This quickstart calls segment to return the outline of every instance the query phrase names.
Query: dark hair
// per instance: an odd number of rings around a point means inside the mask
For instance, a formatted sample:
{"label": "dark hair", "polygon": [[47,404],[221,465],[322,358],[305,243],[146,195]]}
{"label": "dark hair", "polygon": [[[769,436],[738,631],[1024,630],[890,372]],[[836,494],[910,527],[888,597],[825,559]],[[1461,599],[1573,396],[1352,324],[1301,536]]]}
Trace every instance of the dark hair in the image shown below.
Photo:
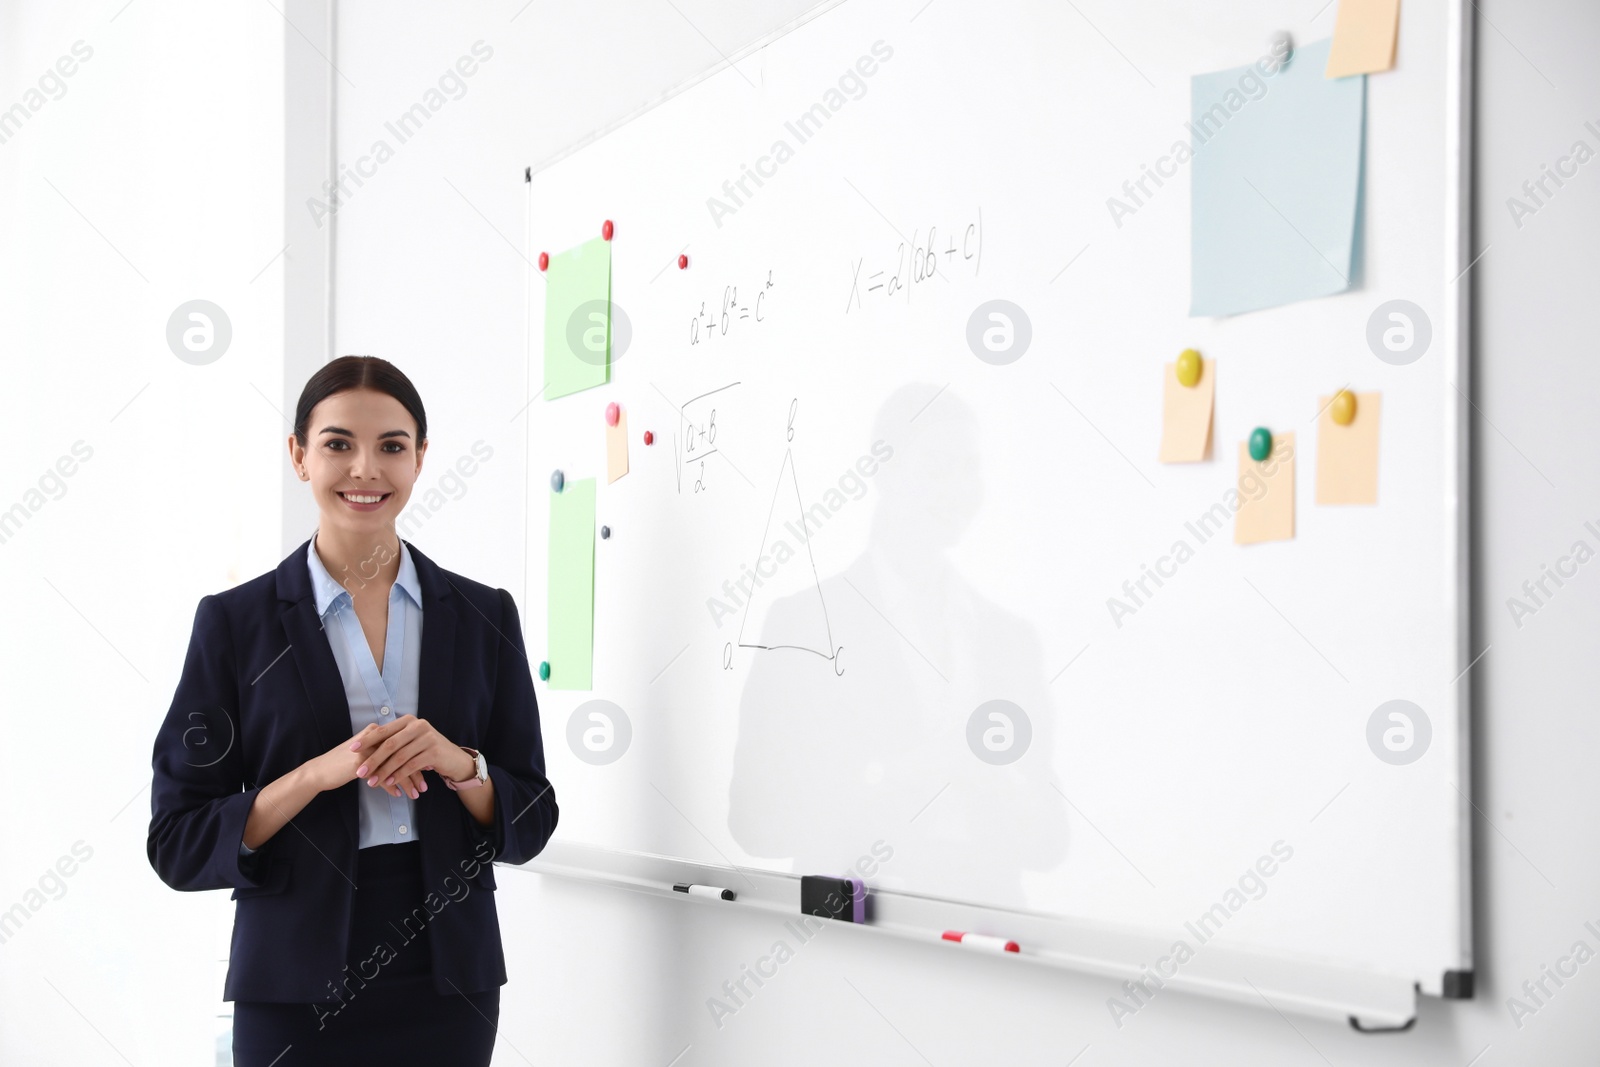
{"label": "dark hair", "polygon": [[297,403],[294,434],[303,450],[307,447],[307,426],[312,410],[324,399],[335,394],[357,389],[371,389],[388,395],[400,402],[413,417],[417,425],[417,446],[427,440],[426,418],[421,398],[410,380],[395,366],[382,358],[366,355],[346,355],[333,360],[321,368],[308,380]]}

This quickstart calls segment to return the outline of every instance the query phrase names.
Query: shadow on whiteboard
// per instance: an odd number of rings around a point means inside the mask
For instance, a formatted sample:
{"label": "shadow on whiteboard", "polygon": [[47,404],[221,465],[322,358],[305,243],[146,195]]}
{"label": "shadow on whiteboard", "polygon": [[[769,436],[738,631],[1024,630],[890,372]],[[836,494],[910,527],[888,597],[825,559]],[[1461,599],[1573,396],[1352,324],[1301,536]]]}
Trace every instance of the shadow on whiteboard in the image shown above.
{"label": "shadow on whiteboard", "polygon": [[[753,856],[790,860],[798,874],[856,874],[861,857],[889,855],[868,880],[878,887],[1017,908],[1029,907],[1022,872],[1054,870],[1067,858],[1067,803],[1050,782],[1056,729],[1037,628],[971,584],[950,559],[983,501],[978,419],[959,396],[919,382],[894,391],[875,415],[872,439],[893,449],[873,481],[878,490],[866,549],[842,570],[768,604],[757,639],[742,635],[751,664],[742,694],[730,795],[729,829],[741,848]],[[807,521],[797,492],[783,490],[794,469],[786,456],[769,530],[780,519],[806,539],[795,566],[810,566],[810,540],[823,531]]]}

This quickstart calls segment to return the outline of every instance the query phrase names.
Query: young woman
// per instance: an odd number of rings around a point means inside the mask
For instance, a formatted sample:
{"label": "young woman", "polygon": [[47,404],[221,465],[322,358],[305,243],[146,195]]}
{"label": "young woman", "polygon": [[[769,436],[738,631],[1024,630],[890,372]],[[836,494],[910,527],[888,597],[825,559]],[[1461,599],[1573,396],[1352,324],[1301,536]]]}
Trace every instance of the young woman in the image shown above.
{"label": "young woman", "polygon": [[541,851],[557,824],[558,808],[545,772],[537,705],[517,609],[509,593],[443,569],[396,535],[396,524],[421,471],[427,440],[423,404],[406,376],[381,358],[346,356],[320,369],[303,388],[288,449],[293,469],[310,486],[320,513],[317,531],[271,572],[200,601],[175,698],[154,743],[149,859],[166,885],[187,891],[232,887],[236,913],[224,998],[234,1002],[234,1062],[239,1067],[304,1067],[390,1059],[464,1066],[489,1064],[499,1017],[499,988],[507,979],[495,905],[493,862],[521,864]]}

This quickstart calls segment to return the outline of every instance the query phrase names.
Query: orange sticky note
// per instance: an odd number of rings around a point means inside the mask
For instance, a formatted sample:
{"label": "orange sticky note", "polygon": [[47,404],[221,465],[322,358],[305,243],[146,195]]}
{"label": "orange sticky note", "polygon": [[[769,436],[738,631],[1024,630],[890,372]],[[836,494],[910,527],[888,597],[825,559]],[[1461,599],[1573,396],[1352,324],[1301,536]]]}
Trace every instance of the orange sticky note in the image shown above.
{"label": "orange sticky note", "polygon": [[629,471],[628,456],[627,427],[626,409],[619,405],[618,418],[615,426],[607,425],[606,429],[608,484],[614,482]]}
{"label": "orange sticky note", "polygon": [[1318,421],[1316,500],[1317,504],[1373,504],[1377,503],[1378,441],[1381,406],[1381,392],[1356,393],[1356,411],[1350,425],[1340,426],[1332,417],[1332,395],[1319,397],[1321,412]]}
{"label": "orange sticky note", "polygon": [[1243,544],[1292,539],[1294,535],[1295,462],[1293,432],[1274,436],[1271,455],[1259,463],[1250,458],[1248,444],[1241,441],[1238,447],[1238,484],[1239,506],[1235,516],[1235,544]]}
{"label": "orange sticky note", "polygon": [[1203,358],[1201,376],[1195,386],[1184,386],[1177,378],[1175,363],[1165,363],[1163,375],[1163,418],[1159,462],[1198,462],[1209,457],[1215,386],[1215,361]]}
{"label": "orange sticky note", "polygon": [[1397,37],[1399,0],[1340,0],[1325,76],[1331,78],[1391,70],[1394,64]]}

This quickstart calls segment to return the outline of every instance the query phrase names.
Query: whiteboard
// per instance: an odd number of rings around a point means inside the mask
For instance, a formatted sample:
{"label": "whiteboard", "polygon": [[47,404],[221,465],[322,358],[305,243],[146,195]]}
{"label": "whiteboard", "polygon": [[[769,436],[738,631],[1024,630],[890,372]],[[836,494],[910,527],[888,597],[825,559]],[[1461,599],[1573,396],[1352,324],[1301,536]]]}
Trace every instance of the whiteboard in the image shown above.
{"label": "whiteboard", "polygon": [[[880,895],[979,907],[1001,933],[1008,915],[1039,916],[1387,976],[1437,995],[1470,966],[1465,481],[1463,22],[1459,5],[1403,5],[1397,69],[1368,78],[1359,270],[1350,292],[1229,318],[1190,318],[1188,175],[1170,180],[1118,226],[1106,204],[1183,133],[1191,75],[1254,62],[1278,29],[1308,43],[1331,34],[1332,11],[1307,24],[1287,5],[1250,0],[1214,5],[922,4],[834,5],[671,98],[529,175],[528,259],[588,240],[612,219],[613,361],[608,385],[534,404],[529,422],[527,647],[542,658],[551,471],[598,481],[593,690],[540,692],[549,770],[563,813],[553,844],[708,864],[736,890],[756,872],[863,874]],[[1318,398],[1343,387],[1383,393],[1378,505],[1315,505]],[[1220,511],[1236,483],[1235,450],[1257,424],[1296,434],[1295,537],[1239,547]],[[1190,346],[1217,362],[1212,458],[1195,464],[1158,464],[1162,366]],[[1404,366],[1378,359],[1365,341],[1373,310],[1393,298],[1412,301],[1432,323],[1428,351]],[[1428,737],[1411,763],[1381,760],[1369,740],[1375,711],[1393,699],[1420,707]],[[993,300],[1019,310],[1029,341],[1010,362],[982,358],[970,338]],[[612,401],[627,411],[630,472],[608,483],[603,410]],[[544,277],[529,269],[529,396],[543,381]]]}

